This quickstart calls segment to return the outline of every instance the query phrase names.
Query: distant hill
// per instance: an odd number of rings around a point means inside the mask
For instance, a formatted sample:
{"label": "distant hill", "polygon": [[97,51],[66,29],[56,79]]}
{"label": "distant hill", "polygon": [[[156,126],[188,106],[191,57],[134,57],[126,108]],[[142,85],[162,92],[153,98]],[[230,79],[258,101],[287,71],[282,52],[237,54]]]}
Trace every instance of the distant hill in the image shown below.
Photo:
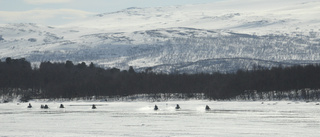
{"label": "distant hill", "polygon": [[3,61],[6,57],[25,58],[35,64],[44,61],[63,62],[70,60],[77,62],[95,63],[103,67],[116,67],[122,69],[126,69],[132,66],[137,70],[143,70],[150,67],[155,71],[168,73],[179,72],[193,73],[202,72],[233,72],[239,69],[251,69],[255,66],[271,67],[280,65],[289,66],[296,64],[303,64],[320,63],[320,16],[320,1],[307,0],[303,2],[298,0],[270,1],[262,1],[218,2],[210,4],[188,5],[180,6],[149,8],[129,8],[116,12],[99,14],[83,21],[61,26],[47,26],[43,24],[0,24],[0,57]]}

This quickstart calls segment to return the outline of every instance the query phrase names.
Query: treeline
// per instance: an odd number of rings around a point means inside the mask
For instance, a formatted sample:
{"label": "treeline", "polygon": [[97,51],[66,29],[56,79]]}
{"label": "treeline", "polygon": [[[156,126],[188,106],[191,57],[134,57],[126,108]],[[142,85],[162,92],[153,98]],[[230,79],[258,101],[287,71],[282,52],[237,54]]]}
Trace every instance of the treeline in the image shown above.
{"label": "treeline", "polygon": [[[261,67],[256,67],[253,71],[240,70],[235,73],[221,74],[223,73],[203,74],[171,74],[153,73],[151,67],[142,72],[137,72],[131,67],[127,70],[120,70],[116,68],[104,69],[96,66],[92,63],[88,65],[84,62],[76,64],[70,61],[63,63],[42,62],[38,68],[32,68],[30,63],[24,59],[16,59],[6,58],[6,61],[0,61],[0,95],[15,94],[23,96],[23,100],[27,100],[33,98],[75,98],[93,96],[125,96],[137,94],[179,93],[192,96],[196,93],[203,93],[208,99],[229,99],[253,91],[256,93],[275,91],[279,93],[283,92],[308,88],[313,89],[320,89],[320,65],[295,66],[283,68],[281,66],[270,69],[265,69]],[[311,95],[316,99],[320,99],[320,93],[316,92]]]}

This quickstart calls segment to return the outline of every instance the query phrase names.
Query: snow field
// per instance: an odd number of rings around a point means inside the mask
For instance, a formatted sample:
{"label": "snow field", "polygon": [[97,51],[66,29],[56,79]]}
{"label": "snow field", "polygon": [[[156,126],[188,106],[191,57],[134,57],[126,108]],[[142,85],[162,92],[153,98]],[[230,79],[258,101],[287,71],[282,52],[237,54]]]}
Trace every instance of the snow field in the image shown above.
{"label": "snow field", "polygon": [[[139,137],[162,136],[168,136],[172,137],[177,136],[218,136],[222,137],[241,136],[245,137],[268,136],[284,136],[297,137],[306,136],[310,137],[317,136],[320,128],[320,106],[313,102],[308,103],[302,102],[287,102],[283,101],[277,102],[240,102],[191,101],[172,101],[168,102],[63,102],[65,109],[59,109],[60,102],[31,102],[34,108],[28,109],[26,103],[22,103],[18,106],[16,103],[0,104],[0,136],[111,136]],[[51,108],[47,110],[40,109],[40,104],[46,104]],[[209,105],[212,111],[204,111],[205,105]],[[176,103],[180,105],[181,110],[175,110]],[[91,104],[96,104],[97,109],[91,109]],[[158,111],[153,110],[154,105],[159,107]]]}

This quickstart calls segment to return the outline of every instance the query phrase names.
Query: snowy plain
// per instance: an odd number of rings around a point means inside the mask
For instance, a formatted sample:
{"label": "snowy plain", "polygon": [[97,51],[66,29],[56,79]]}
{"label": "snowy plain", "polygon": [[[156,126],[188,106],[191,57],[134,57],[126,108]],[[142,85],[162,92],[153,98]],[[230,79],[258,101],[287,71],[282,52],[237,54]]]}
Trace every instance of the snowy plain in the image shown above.
{"label": "snowy plain", "polygon": [[[134,137],[158,137],[193,136],[202,137],[200,136],[239,137],[303,137],[315,137],[319,136],[320,124],[320,106],[315,102],[301,102],[279,101],[280,102],[271,101],[262,103],[257,101],[253,102],[232,101],[228,102],[197,100],[192,100],[188,101],[149,102],[53,102],[43,102],[35,101],[29,102],[34,106],[30,109],[27,108],[28,103],[12,103],[0,104],[0,137],[13,136],[87,136]],[[51,108],[46,110],[40,108],[40,104],[47,104]],[[210,105],[211,111],[204,111],[205,105]],[[180,104],[181,110],[175,110],[175,104]],[[153,110],[154,105],[158,105],[159,109],[157,112]],[[91,104],[96,104],[98,109],[91,109]],[[66,107],[63,109],[58,108],[61,103]]]}

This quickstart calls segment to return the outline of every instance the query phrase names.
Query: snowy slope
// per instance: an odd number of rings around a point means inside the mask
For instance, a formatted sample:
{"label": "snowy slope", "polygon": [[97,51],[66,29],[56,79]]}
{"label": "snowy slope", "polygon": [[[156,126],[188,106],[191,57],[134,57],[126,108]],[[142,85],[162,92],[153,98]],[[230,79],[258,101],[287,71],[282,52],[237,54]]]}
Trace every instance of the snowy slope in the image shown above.
{"label": "snowy slope", "polygon": [[97,15],[101,18],[96,18],[83,22],[77,24],[77,26],[96,28],[103,28],[110,32],[118,31],[124,32],[128,31],[130,32],[138,30],[149,30],[157,28],[184,27],[203,29],[224,29],[236,31],[243,33],[249,33],[268,34],[277,31],[285,32],[286,33],[295,32],[298,27],[301,30],[319,29],[319,5],[319,1],[309,0],[287,0],[277,1],[273,0],[269,1],[263,0],[253,0],[239,1],[233,0],[235,1],[218,2],[210,4],[165,7],[153,8],[136,8],[134,7],[113,13],[108,13]]}
{"label": "snowy slope", "polygon": [[255,65],[261,65],[267,67],[277,66],[281,64],[285,65],[315,63],[320,63],[320,1],[306,0],[261,1],[253,0],[239,1],[235,0],[205,4],[150,8],[128,8],[117,12],[100,14],[89,18],[83,21],[61,26],[49,26],[37,24],[6,24],[0,25],[0,58],[12,57],[17,58],[23,57],[35,63],[43,61],[62,61],[71,60],[75,62],[93,62],[104,67],[117,67],[125,70],[131,65],[136,69],[143,70],[147,67],[153,67],[154,71],[171,72],[211,72],[215,71],[228,72],[239,69],[250,69]]}

